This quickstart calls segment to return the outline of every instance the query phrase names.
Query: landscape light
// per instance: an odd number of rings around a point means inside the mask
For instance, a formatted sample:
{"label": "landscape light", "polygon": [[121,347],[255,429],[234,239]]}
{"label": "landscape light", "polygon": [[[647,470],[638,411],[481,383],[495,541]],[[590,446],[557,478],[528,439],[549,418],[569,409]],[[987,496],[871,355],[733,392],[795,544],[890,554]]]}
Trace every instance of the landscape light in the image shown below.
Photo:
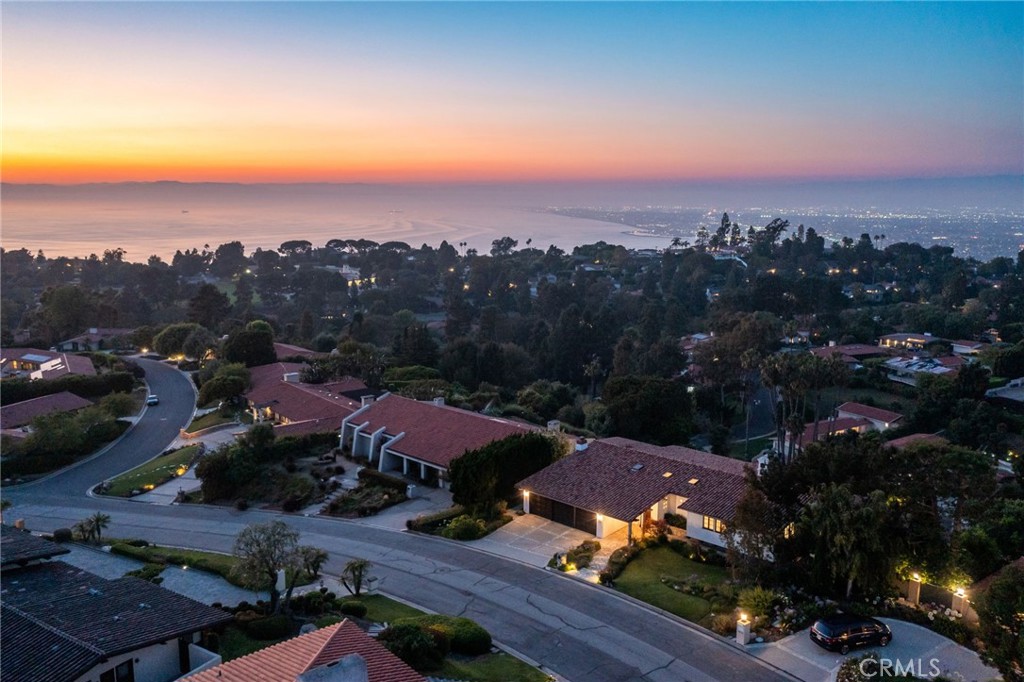
{"label": "landscape light", "polygon": [[911,578],[914,582],[921,582],[921,577],[919,573],[917,572],[913,572]]}
{"label": "landscape light", "polygon": [[966,596],[966,591],[964,587],[958,587],[955,591],[956,596],[961,598]]}
{"label": "landscape light", "polygon": [[749,623],[748,616],[745,612],[741,612],[739,618],[739,623],[745,625]]}

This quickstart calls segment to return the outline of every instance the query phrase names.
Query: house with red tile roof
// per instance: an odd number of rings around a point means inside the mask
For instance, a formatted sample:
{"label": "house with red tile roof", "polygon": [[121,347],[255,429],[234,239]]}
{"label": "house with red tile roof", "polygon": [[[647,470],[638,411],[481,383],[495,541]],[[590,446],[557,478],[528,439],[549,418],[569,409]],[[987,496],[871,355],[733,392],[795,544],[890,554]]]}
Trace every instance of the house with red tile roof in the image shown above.
{"label": "house with red tile roof", "polygon": [[835,355],[840,357],[845,364],[853,368],[860,367],[864,360],[880,357],[884,357],[888,355],[887,351],[883,348],[865,344],[843,344],[837,345],[833,343],[828,346],[810,349],[810,352],[818,357],[826,359]]}
{"label": "house with red tile roof", "polygon": [[921,443],[928,443],[938,445],[943,445],[949,442],[941,436],[935,434],[915,433],[888,441],[887,445],[897,449],[901,449]]}
{"label": "house with red tile roof", "polygon": [[344,420],[341,430],[341,447],[350,447],[354,456],[364,456],[381,471],[401,471],[403,475],[415,475],[429,483],[444,487],[449,463],[466,452],[510,436],[538,430],[537,426],[476,413],[445,405],[443,398],[422,402],[392,394],[385,394]]}
{"label": "house with red tile roof", "polygon": [[305,634],[183,678],[182,682],[303,682],[309,681],[340,682],[426,682],[422,676],[348,619],[340,623]]}
{"label": "house with red tile roof", "polygon": [[20,348],[0,348],[0,372],[4,378],[13,377],[26,377],[32,380],[51,379],[70,374],[93,376],[96,372],[91,360],[87,357],[33,348]]}
{"label": "house with red tile roof", "polygon": [[622,438],[609,438],[578,444],[576,451],[517,483],[523,494],[524,511],[547,518],[603,538],[624,531],[629,539],[649,522],[663,519],[666,513],[685,515],[687,519],[686,536],[720,547],[726,546],[724,535],[745,492],[748,463],[681,446],[657,446]]}
{"label": "house with red tile roof", "polygon": [[967,356],[972,357],[976,356],[986,349],[990,347],[991,344],[979,341],[963,340],[955,340],[951,341],[952,353],[958,356]]}
{"label": "house with red tile roof", "polygon": [[374,394],[362,381],[351,377],[345,377],[336,381],[319,384],[302,383],[301,372],[307,365],[299,363],[272,363],[250,369],[250,388],[244,395],[255,422],[274,422],[274,432],[280,436],[291,436],[321,433],[337,432],[341,427],[343,420],[359,409],[363,403],[363,397]]}
{"label": "house with red tile roof", "polygon": [[107,349],[128,348],[133,347],[128,338],[134,330],[129,328],[104,328],[92,327],[76,337],[59,342],[55,346],[56,351],[67,352],[94,351]]}
{"label": "house with red tile roof", "polygon": [[328,356],[326,353],[321,353],[295,345],[276,342],[273,343],[276,357],[279,361],[288,358],[300,357],[310,360]]}
{"label": "house with red tile roof", "polygon": [[73,412],[93,405],[92,402],[67,391],[47,395],[0,407],[0,429],[9,429],[21,427],[28,425],[37,417],[56,412]]}
{"label": "house with red tile roof", "polygon": [[838,407],[836,413],[837,419],[867,419],[872,425],[873,430],[884,431],[893,427],[895,423],[903,419],[903,414],[855,402],[846,402]]}

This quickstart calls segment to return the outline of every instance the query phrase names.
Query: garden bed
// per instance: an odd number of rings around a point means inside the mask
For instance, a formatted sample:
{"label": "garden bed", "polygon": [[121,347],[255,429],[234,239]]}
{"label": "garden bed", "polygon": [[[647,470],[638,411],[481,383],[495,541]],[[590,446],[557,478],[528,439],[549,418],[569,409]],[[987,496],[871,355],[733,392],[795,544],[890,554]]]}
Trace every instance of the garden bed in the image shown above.
{"label": "garden bed", "polygon": [[238,423],[238,416],[234,413],[224,414],[219,411],[214,411],[194,419],[184,430],[187,434],[192,434],[205,429],[225,424]]}
{"label": "garden bed", "polygon": [[193,445],[163,454],[156,458],[111,480],[108,486],[100,490],[101,494],[122,497],[127,497],[150,490],[185,473],[200,446]]}

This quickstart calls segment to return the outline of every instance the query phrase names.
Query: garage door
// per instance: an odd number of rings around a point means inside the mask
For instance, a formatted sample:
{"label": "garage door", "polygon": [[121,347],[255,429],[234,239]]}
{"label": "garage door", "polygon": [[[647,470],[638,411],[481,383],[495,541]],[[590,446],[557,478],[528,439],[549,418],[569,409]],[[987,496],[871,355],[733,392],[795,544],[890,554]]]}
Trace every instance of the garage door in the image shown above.
{"label": "garage door", "polygon": [[596,515],[592,512],[547,498],[537,495],[530,497],[530,512],[537,515],[576,529],[592,534],[596,534]]}

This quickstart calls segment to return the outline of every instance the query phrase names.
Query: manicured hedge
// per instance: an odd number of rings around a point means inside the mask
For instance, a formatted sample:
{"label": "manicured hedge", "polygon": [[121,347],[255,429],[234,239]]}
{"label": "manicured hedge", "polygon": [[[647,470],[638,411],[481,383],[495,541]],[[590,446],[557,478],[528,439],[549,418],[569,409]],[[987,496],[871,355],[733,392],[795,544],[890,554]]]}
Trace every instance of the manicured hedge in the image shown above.
{"label": "manicured hedge", "polygon": [[18,379],[5,380],[3,390],[0,394],[0,405],[7,405],[64,391],[68,391],[85,398],[95,398],[104,396],[114,392],[129,392],[134,388],[135,378],[129,372],[113,372],[96,376],[68,375],[58,378],[33,381]]}
{"label": "manicured hedge", "polygon": [[447,616],[438,614],[396,620],[394,625],[407,624],[413,624],[425,629],[438,629],[447,636],[451,644],[451,651],[457,653],[473,656],[488,653],[492,646],[492,639],[490,633],[472,620],[466,618]]}
{"label": "manicured hedge", "polygon": [[367,467],[365,467],[358,471],[357,477],[361,481],[367,483],[371,483],[385,487],[391,488],[405,495],[408,483],[403,479],[388,475]]}
{"label": "manicured hedge", "polygon": [[419,532],[430,533],[448,521],[464,514],[466,510],[461,506],[457,505],[450,508],[432,514],[420,516],[406,521],[406,525],[407,529]]}

